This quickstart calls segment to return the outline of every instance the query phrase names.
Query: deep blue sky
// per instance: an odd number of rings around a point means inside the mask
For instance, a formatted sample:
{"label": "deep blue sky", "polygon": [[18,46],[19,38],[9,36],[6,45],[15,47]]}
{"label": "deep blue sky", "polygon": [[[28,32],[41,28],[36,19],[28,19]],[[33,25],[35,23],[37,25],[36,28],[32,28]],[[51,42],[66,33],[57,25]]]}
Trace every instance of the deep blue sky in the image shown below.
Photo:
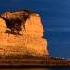
{"label": "deep blue sky", "polygon": [[40,14],[42,17],[44,27],[45,31],[45,35],[44,33],[45,38],[47,38],[48,42],[48,46],[49,52],[51,56],[56,56],[61,57],[70,58],[70,0],[0,0],[0,13],[7,11],[12,11],[25,9],[29,9],[37,12],[40,13]]}
{"label": "deep blue sky", "polygon": [[[50,53],[54,56],[58,56],[68,58],[70,58],[70,0],[48,0],[47,4],[48,10],[48,28],[47,32],[48,30],[48,35],[49,45]],[[47,37],[47,34],[46,35]]]}

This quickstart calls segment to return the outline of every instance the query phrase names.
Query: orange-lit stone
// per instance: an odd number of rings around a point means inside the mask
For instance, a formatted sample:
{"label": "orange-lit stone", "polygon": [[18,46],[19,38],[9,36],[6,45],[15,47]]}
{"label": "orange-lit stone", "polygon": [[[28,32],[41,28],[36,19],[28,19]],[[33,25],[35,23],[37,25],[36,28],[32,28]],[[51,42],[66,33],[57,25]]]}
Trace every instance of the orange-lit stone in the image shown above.
{"label": "orange-lit stone", "polygon": [[43,30],[44,32],[42,22],[40,17],[39,14],[32,14],[29,19],[28,18],[25,25],[26,29],[26,33],[32,36],[33,37],[42,37],[43,35]]}
{"label": "orange-lit stone", "polygon": [[43,38],[42,38],[44,30],[43,31],[43,26],[41,21],[41,17],[37,14],[32,14],[29,19],[27,19],[25,26],[25,32],[23,28],[21,32],[23,35],[22,36],[10,34],[5,33],[6,29],[7,29],[5,24],[7,23],[1,18],[0,21],[0,54],[3,55],[11,55],[11,54],[15,55],[19,54],[17,55],[28,55],[37,56],[41,56],[48,55],[47,44],[47,40],[46,40]]}
{"label": "orange-lit stone", "polygon": [[5,20],[4,21],[1,17],[0,19],[0,33],[2,33],[6,31],[6,27]]}

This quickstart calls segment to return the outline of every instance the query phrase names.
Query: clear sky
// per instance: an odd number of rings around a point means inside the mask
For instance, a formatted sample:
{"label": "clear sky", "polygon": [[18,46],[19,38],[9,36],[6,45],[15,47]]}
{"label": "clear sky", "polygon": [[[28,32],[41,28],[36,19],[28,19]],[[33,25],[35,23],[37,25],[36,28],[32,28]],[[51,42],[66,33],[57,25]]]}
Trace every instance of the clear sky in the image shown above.
{"label": "clear sky", "polygon": [[[49,43],[50,53],[54,56],[58,56],[68,58],[70,58],[70,0],[48,0],[48,4],[47,2],[48,6],[47,5],[48,9],[48,31],[47,29],[48,33],[48,37]],[[47,34],[46,35],[47,37]]]}
{"label": "clear sky", "polygon": [[44,28],[45,30],[44,37],[47,38],[48,42],[48,46],[49,52],[51,56],[55,56],[67,58],[70,58],[70,52],[69,54],[70,48],[70,0],[0,0],[0,13],[7,11],[13,11],[17,10],[30,9],[30,10],[38,12],[42,17]]}

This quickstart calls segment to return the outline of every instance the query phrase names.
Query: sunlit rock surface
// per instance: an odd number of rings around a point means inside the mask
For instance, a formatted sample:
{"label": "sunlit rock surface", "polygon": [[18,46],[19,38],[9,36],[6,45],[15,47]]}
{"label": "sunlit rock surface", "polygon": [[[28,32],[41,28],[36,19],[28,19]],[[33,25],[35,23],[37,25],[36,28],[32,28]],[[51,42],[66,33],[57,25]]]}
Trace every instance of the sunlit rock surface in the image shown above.
{"label": "sunlit rock surface", "polygon": [[30,36],[36,37],[40,37],[40,39],[43,35],[43,30],[44,32],[43,27],[40,16],[38,15],[40,14],[32,14],[29,19],[28,18],[25,25],[26,29],[26,33],[29,34],[30,34]]}
{"label": "sunlit rock surface", "polygon": [[5,20],[4,21],[1,17],[0,19],[0,33],[4,33],[6,31],[6,27]]}
{"label": "sunlit rock surface", "polygon": [[[44,33],[43,26],[41,20],[41,18],[39,14],[33,13],[29,15],[31,16],[26,20],[25,25],[25,30],[22,26],[22,30],[19,32],[23,35],[17,35],[6,33],[5,34],[6,29],[7,29],[5,20],[2,18],[0,18],[0,55],[24,55],[39,56],[43,56],[48,55],[47,44],[47,40],[41,37],[43,37],[43,31]],[[7,15],[12,17],[12,15],[10,12],[10,16],[8,13]]]}

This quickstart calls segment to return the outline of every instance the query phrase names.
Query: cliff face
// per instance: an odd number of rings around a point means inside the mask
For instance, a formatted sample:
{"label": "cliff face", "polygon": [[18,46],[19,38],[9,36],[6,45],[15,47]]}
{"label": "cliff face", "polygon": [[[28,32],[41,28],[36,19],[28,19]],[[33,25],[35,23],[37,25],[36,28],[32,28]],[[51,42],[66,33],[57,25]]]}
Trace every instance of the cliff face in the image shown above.
{"label": "cliff face", "polygon": [[[43,31],[44,33],[43,26],[41,20],[41,19],[40,15],[36,13],[32,13],[30,14],[26,12],[26,15],[23,15],[23,16],[21,14],[20,12],[16,12],[12,13],[9,12],[9,14],[7,13],[6,15],[5,13],[1,15],[0,22],[0,54],[3,55],[12,55],[10,54],[14,55],[18,54],[16,55],[26,55],[39,56],[43,56],[48,55],[47,45],[47,41],[43,38],[42,39],[43,35]],[[18,35],[18,30],[17,30],[16,29],[15,27],[15,29],[16,31],[14,31],[13,33],[9,32],[6,33],[7,30],[11,31],[9,30],[11,29],[7,28],[7,24],[6,26],[7,23],[5,19],[4,21],[4,18],[7,19],[5,18],[9,19],[13,18],[12,22],[14,20],[13,16],[15,16],[15,19],[18,17],[18,15],[20,19],[21,19],[21,17],[24,17],[22,19],[21,26],[21,30],[20,30]],[[25,22],[23,21],[24,19],[25,21],[24,16],[27,16],[28,14],[28,17]],[[14,35],[15,32],[17,31],[16,35],[15,33]],[[15,21],[14,25],[16,22],[17,21]],[[15,14],[14,13],[16,13],[16,17]],[[26,24],[24,25],[23,26],[24,23]],[[20,16],[19,15],[21,15],[21,16]],[[24,27],[25,26],[25,29]]]}

